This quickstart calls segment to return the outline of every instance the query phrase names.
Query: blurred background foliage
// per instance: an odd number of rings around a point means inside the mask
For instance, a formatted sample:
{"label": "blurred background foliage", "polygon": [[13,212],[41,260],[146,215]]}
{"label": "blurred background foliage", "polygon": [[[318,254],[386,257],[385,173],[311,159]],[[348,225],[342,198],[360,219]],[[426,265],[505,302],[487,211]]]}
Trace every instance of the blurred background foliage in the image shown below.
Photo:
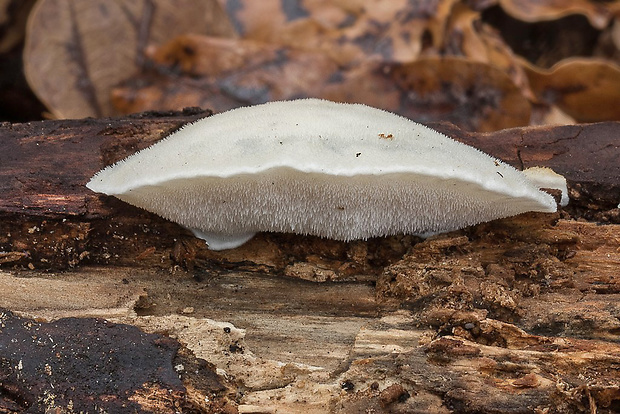
{"label": "blurred background foliage", "polygon": [[0,118],[14,122],[45,118],[107,117],[149,110],[177,110],[193,105],[218,111],[275,100],[316,97],[338,101],[363,103],[392,111],[421,122],[448,121],[470,131],[490,131],[519,126],[620,120],[620,1],[561,0],[273,0],[0,0]]}

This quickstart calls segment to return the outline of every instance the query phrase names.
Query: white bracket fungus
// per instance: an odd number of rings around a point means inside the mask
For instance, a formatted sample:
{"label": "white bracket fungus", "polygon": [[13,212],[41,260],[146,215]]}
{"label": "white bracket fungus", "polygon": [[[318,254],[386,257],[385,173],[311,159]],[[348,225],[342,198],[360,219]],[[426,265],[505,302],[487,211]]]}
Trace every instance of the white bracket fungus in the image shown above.
{"label": "white bracket fungus", "polygon": [[474,148],[455,141],[436,131],[392,113],[358,104],[343,104],[317,99],[305,99],[270,103],[232,110],[206,118],[185,127],[152,146],[98,172],[86,186],[93,191],[111,195],[192,229],[196,236],[205,239],[212,250],[238,247],[260,231],[301,233],[342,240],[349,240],[397,234],[425,234],[449,231],[480,223],[529,211],[556,212],[556,203],[550,195],[543,192],[522,173]]}

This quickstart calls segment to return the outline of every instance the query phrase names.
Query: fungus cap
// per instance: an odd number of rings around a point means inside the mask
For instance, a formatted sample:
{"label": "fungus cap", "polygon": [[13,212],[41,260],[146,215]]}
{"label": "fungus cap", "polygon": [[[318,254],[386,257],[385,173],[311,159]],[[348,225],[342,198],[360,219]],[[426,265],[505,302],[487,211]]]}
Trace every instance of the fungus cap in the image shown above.
{"label": "fungus cap", "polygon": [[289,232],[314,235],[341,240],[349,240],[396,234],[425,234],[449,231],[486,221],[531,211],[554,212],[557,207],[552,197],[541,191],[522,173],[502,162],[425,126],[391,113],[359,104],[344,104],[315,99],[276,102],[235,109],[200,120],[183,128],[150,147],[98,172],[87,185],[90,190],[114,196],[192,229],[197,236],[204,238],[212,249],[232,248],[242,244],[259,231]]}

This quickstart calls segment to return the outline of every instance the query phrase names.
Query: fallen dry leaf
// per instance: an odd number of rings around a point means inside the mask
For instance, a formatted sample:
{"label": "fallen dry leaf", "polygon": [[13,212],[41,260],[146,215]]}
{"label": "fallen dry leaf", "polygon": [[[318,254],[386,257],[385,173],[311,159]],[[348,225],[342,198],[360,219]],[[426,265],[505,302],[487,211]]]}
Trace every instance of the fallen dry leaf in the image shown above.
{"label": "fallen dry leaf", "polygon": [[113,101],[117,109],[124,112],[142,111],[155,107],[159,109],[173,109],[179,106],[204,106],[221,111],[244,105],[276,100],[315,97],[344,102],[358,102],[385,109],[422,122],[448,121],[468,130],[488,131],[529,124],[530,104],[505,72],[487,64],[454,57],[426,57],[404,64],[385,64],[371,61],[349,70],[339,70],[338,65],[323,54],[296,50],[231,39],[217,39],[199,36],[181,36],[154,53],[154,59],[169,69],[178,68],[183,76],[164,76],[160,74],[139,77],[114,90]]}
{"label": "fallen dry leaf", "polygon": [[420,111],[429,104],[436,109],[434,121],[445,120],[450,121],[468,130],[490,131],[528,124],[530,115],[530,105],[505,72],[488,65],[457,58],[425,58],[409,64],[401,66],[394,71],[393,77],[402,90],[406,91],[407,103]]}
{"label": "fallen dry leaf", "polygon": [[524,21],[514,17],[504,11],[500,6],[484,10],[482,14],[484,21],[493,26],[499,33],[504,42],[517,54],[539,66],[547,68],[564,59],[576,56],[591,56],[601,38],[602,32],[594,27],[583,14],[572,14],[551,20]]}
{"label": "fallen dry leaf", "polygon": [[158,48],[153,48],[149,54],[154,63],[168,67],[172,70],[177,69],[184,75],[189,76],[216,77],[226,76],[232,71],[258,67],[275,59],[278,52],[278,46],[247,40],[203,36],[192,34],[179,36]]}
{"label": "fallen dry leaf", "polygon": [[114,114],[109,97],[111,87],[139,71],[144,61],[144,50],[148,44],[160,44],[178,34],[186,32],[188,27],[195,33],[231,35],[233,30],[216,0],[177,0],[171,1],[157,0],[121,1],[111,2],[103,0],[84,2],[72,0],[39,0],[29,18],[24,57],[25,74],[32,89],[56,118],[95,116],[99,117]]}
{"label": "fallen dry leaf", "polygon": [[348,73],[340,83],[333,83],[327,86],[322,97],[333,100],[340,101],[363,103],[391,111],[420,122],[430,122],[445,121],[451,122],[466,130],[489,131],[528,124],[530,115],[530,104],[506,73],[487,64],[456,57],[425,57],[411,63],[390,65],[384,64],[369,65]]}
{"label": "fallen dry leaf", "polygon": [[267,0],[259,3],[250,1],[221,1],[229,12],[231,19],[244,38],[306,50],[321,51],[343,66],[352,66],[368,59],[376,59],[388,62],[409,62],[417,58],[425,48],[430,48],[437,54],[444,39],[445,25],[451,9],[458,0],[443,0],[435,2],[410,2],[403,0],[378,2],[374,1],[344,0],[333,2],[323,0],[299,2],[293,7],[278,0]]}
{"label": "fallen dry leaf", "polygon": [[377,2],[373,0],[304,0],[292,2],[277,0],[263,0],[259,2],[248,0],[219,0],[221,5],[225,9],[238,32],[246,38],[272,42],[277,40],[278,34],[286,30],[288,26],[305,19],[310,18],[329,29],[348,28],[358,25],[358,19],[371,19],[378,25],[385,25],[391,23],[399,12],[406,8],[411,3],[411,7],[426,12],[435,8],[435,4],[428,4],[424,2],[409,2],[405,0],[394,0]]}
{"label": "fallen dry leaf", "polygon": [[515,54],[500,36],[489,25],[482,23],[479,13],[462,4],[458,4],[453,8],[448,26],[449,38],[446,42],[446,49],[453,55],[464,55],[474,61],[487,63],[507,73],[526,97],[533,98],[525,72]]}
{"label": "fallen dry leaf", "polygon": [[620,67],[607,61],[594,59],[580,58],[575,58],[558,63],[548,70],[537,67],[523,61],[532,88],[536,95],[541,101],[551,105],[556,105],[567,114],[580,122],[595,122],[620,119]]}
{"label": "fallen dry leaf", "polygon": [[591,25],[598,29],[602,29],[606,27],[612,17],[608,8],[603,4],[594,1],[582,0],[499,0],[500,5],[507,13],[520,20],[527,22],[532,22],[550,20],[556,20],[571,14],[581,14],[587,17]]}
{"label": "fallen dry leaf", "polygon": [[243,105],[308,96],[311,91],[320,91],[339,71],[336,63],[321,53],[286,48],[273,44],[267,44],[249,40],[216,38],[196,35],[179,36],[152,53],[153,61],[165,72],[177,71],[177,75],[145,77],[115,89],[112,99],[116,108],[122,112],[132,112],[150,109],[154,106],[160,109],[175,109],[181,106],[200,106],[222,111]]}
{"label": "fallen dry leaf", "polygon": [[[451,121],[465,129],[485,131],[532,124],[617,119],[612,100],[617,96],[614,69],[587,70],[598,77],[589,85],[576,84],[577,74],[569,75],[554,67],[556,79],[550,84],[549,74],[518,57],[522,51],[534,62],[552,62],[588,51],[605,57],[620,53],[614,45],[614,25],[598,31],[604,21],[609,23],[619,7],[580,0],[546,0],[541,2],[501,0],[476,1],[444,0],[429,2],[350,0],[301,0],[297,2],[233,0],[212,0],[211,19],[216,36],[205,36],[204,11],[185,16],[192,0],[178,0],[171,6],[153,2],[125,7],[123,1],[105,5],[108,21],[99,9],[69,0],[40,0],[31,19],[29,41],[25,52],[26,72],[35,91],[56,116],[100,116],[156,109],[163,110],[199,106],[221,111],[244,105],[313,96],[340,101],[359,102],[390,110],[420,121]],[[559,35],[543,38],[540,43],[533,44],[541,24]],[[595,38],[599,35],[607,39],[605,52]],[[592,99],[607,107],[603,112],[596,109]],[[519,36],[519,28],[527,29],[528,36]],[[580,33],[581,24],[591,30],[586,34]],[[173,37],[189,28],[191,33]],[[574,17],[580,25],[570,26]],[[547,48],[562,49],[551,54]]]}

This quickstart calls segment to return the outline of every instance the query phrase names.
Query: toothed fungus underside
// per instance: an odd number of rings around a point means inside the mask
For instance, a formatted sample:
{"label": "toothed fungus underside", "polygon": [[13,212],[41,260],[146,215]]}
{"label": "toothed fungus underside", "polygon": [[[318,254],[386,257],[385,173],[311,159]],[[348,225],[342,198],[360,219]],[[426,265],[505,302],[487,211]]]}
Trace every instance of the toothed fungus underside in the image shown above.
{"label": "toothed fungus underside", "polygon": [[212,249],[236,248],[260,231],[301,233],[342,240],[349,240],[396,234],[425,234],[449,231],[480,223],[529,211],[553,212],[557,209],[553,197],[541,191],[522,173],[474,148],[455,141],[436,131],[392,113],[358,104],[343,104],[315,99],[275,102],[232,110],[206,118],[185,127],[152,146],[100,171],[87,185],[91,190],[111,195],[192,229],[197,236],[204,238]]}

